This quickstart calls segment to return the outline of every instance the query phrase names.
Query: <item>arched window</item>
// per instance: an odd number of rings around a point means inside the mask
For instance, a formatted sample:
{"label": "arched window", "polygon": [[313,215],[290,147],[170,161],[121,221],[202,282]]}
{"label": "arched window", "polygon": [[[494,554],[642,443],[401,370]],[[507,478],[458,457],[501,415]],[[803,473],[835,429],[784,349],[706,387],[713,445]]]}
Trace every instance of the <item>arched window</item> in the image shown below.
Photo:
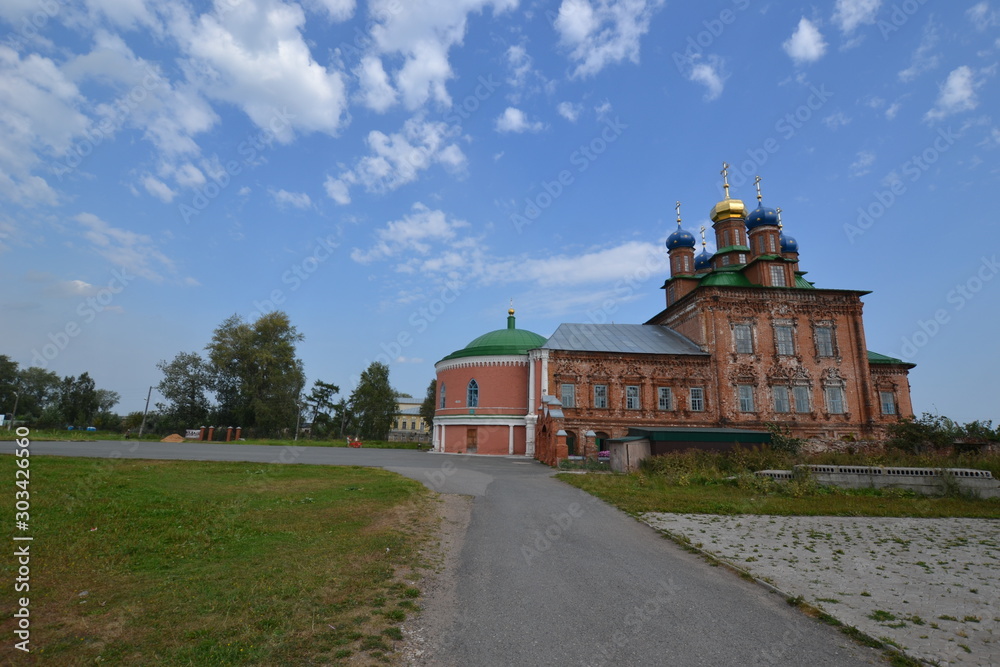
{"label": "arched window", "polygon": [[475,379],[471,379],[468,385],[467,392],[467,403],[468,407],[473,408],[478,406],[479,398],[479,388]]}
{"label": "arched window", "polygon": [[440,408],[443,409],[446,407],[446,386],[442,382],[440,390]]}

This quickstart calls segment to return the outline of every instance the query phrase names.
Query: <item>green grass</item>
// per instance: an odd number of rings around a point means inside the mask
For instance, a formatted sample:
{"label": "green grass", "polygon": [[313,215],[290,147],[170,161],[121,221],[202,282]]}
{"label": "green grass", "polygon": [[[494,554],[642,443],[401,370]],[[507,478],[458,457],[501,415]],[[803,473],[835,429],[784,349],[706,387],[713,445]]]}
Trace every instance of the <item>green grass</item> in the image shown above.
{"label": "green grass", "polygon": [[[434,516],[429,493],[419,483],[388,472],[368,468],[224,463],[78,459],[40,456],[31,458],[31,606],[33,655],[43,663],[69,665],[100,663],[186,665],[341,664],[384,660],[400,636],[397,625],[407,614],[400,609],[388,614],[373,606],[377,597],[391,607],[419,596],[419,552]],[[13,638],[14,594],[0,597],[0,633]],[[15,458],[1,456],[0,474],[13,481]],[[9,557],[1,562],[5,581],[14,581],[16,563]]]}
{"label": "green grass", "polygon": [[639,472],[630,474],[558,474],[559,479],[599,497],[629,513],[658,512],[720,514],[726,515],[745,514],[817,516],[942,517],[1000,518],[1000,500],[975,500],[947,497],[942,498],[910,496],[896,492],[855,491],[817,487],[792,487],[743,478],[731,481],[701,478],[697,475],[676,477]]}
{"label": "green grass", "polygon": [[[30,435],[31,441],[88,441],[125,441],[124,434],[112,431],[102,431],[90,432],[81,430],[47,429],[32,429]],[[225,429],[215,431],[215,439],[211,444],[226,444],[325,447],[347,447],[347,441],[342,439],[325,440],[321,439],[315,440],[303,438],[296,441],[291,439],[267,439],[267,438],[225,442]],[[429,443],[423,443],[370,440],[363,440],[363,447],[385,449],[428,449]],[[144,434],[140,441],[149,442],[158,442],[165,436],[161,434]],[[0,429],[0,441],[10,441],[16,438],[15,432]],[[130,441],[139,440],[134,434]],[[224,440],[219,440],[220,435]],[[194,443],[198,441],[188,441]]]}

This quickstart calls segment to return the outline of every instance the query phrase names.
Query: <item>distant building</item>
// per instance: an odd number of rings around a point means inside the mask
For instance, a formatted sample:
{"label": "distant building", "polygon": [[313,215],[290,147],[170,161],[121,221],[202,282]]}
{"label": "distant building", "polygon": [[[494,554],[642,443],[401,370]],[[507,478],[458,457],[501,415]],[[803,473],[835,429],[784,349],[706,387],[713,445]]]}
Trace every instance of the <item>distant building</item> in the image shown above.
{"label": "distant building", "polygon": [[816,288],[799,268],[798,242],[784,233],[779,210],[762,206],[758,179],[758,207],[748,213],[743,201],[726,196],[711,209],[717,252],[707,253],[703,227],[702,251],[695,255],[695,235],[682,228],[678,205],[678,227],[666,240],[671,272],[664,285],[666,308],[643,324],[561,324],[550,338],[516,328],[513,308],[509,311],[507,328],[485,334],[436,363],[437,395],[433,442],[437,451],[534,456],[550,463],[572,455],[592,455],[606,447],[605,440],[626,437],[631,429],[677,430],[686,440],[692,428],[765,430],[768,423],[783,425],[796,437],[867,438],[882,436],[885,426],[912,415],[908,373],[915,365],[867,350],[862,317],[864,291]]}
{"label": "distant building", "polygon": [[397,412],[388,439],[392,441],[411,442],[429,442],[431,435],[429,426],[420,414],[422,402],[415,402],[411,400],[400,400],[397,404]]}

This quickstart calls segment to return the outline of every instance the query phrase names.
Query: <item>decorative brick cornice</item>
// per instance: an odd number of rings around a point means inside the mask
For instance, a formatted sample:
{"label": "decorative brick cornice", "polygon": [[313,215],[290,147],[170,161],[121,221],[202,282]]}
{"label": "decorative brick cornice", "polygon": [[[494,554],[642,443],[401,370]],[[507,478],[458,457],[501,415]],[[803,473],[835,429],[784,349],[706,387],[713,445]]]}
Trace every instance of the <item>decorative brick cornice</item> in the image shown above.
{"label": "decorative brick cornice", "polygon": [[495,355],[491,356],[483,356],[459,358],[451,360],[445,360],[438,362],[435,366],[435,371],[440,372],[457,368],[484,367],[502,367],[507,366],[511,367],[528,365],[528,355]]}

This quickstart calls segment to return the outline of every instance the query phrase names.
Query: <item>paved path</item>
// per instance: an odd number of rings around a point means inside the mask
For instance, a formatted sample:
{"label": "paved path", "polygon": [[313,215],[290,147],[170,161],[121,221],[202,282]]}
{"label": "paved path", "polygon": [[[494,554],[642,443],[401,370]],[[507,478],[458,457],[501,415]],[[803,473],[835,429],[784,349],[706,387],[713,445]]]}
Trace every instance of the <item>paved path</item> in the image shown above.
{"label": "paved path", "polygon": [[[780,597],[680,549],[647,526],[579,490],[554,480],[550,468],[526,459],[445,455],[403,450],[117,442],[37,443],[32,444],[33,454],[137,458],[245,461],[376,466],[419,480],[437,492],[473,495],[471,519],[454,574],[454,613],[441,619],[430,631],[421,664],[483,667],[493,665],[774,665],[845,666],[881,663],[879,653],[856,645],[834,629],[801,615]],[[12,452],[13,443],[2,443],[0,452]]]}

